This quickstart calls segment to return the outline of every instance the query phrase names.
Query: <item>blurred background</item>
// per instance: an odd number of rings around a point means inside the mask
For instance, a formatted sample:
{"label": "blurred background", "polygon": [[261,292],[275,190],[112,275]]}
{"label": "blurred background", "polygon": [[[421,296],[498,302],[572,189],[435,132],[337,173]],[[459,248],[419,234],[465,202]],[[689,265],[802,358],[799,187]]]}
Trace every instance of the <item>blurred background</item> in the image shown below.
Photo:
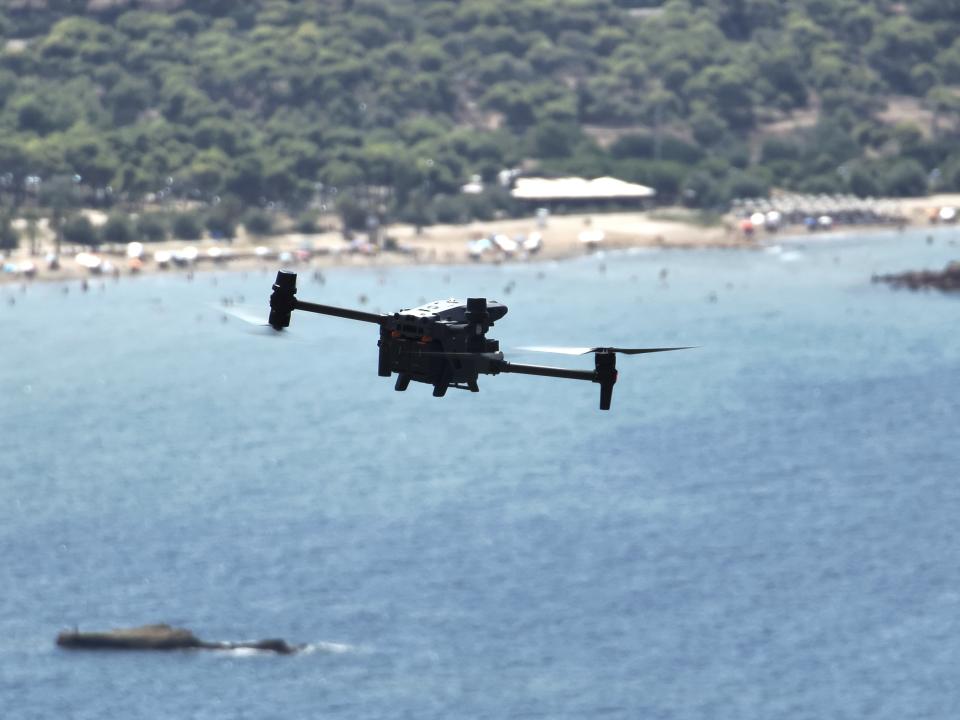
{"label": "blurred background", "polygon": [[[0,581],[0,706],[10,718],[414,717],[419,718],[954,718],[960,710],[957,491],[957,310],[960,185],[960,6],[950,2],[477,0],[422,2],[362,0],[7,0],[0,9]],[[685,352],[623,358],[611,412],[598,411],[595,385],[521,376],[480,377],[481,392],[434,398],[424,384],[399,394],[376,371],[376,332],[363,323],[296,313],[288,333],[264,336],[236,316],[265,319],[271,284],[281,266],[299,272],[300,299],[387,313],[444,298],[488,297],[510,307],[489,333],[507,349],[525,345],[698,346]],[[56,648],[57,632],[107,630],[164,621],[213,641],[281,637],[306,649],[290,657],[248,652],[93,653]],[[593,360],[560,356],[538,361],[589,370]]]}

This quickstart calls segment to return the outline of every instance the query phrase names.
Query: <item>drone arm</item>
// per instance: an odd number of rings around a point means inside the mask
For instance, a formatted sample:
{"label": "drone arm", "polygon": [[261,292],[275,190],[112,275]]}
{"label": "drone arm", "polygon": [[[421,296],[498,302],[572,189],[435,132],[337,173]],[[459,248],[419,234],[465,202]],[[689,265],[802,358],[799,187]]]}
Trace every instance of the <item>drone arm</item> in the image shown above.
{"label": "drone arm", "polygon": [[513,373],[589,381],[601,384],[600,409],[609,410],[611,404],[613,387],[617,378],[617,372],[615,368],[615,356],[612,352],[595,355],[595,367],[593,371],[520,364],[500,360],[492,362],[490,367],[493,373]]}
{"label": "drone arm", "polygon": [[382,326],[383,315],[356,310],[302,301],[296,298],[296,273],[280,270],[277,275],[270,301],[270,313],[268,323],[273,327],[278,330],[289,326],[292,311],[299,310],[335,316],[348,319],[374,323]]}
{"label": "drone arm", "polygon": [[596,375],[594,371],[521,364],[504,361],[492,363],[492,368],[495,368],[496,372],[513,373],[570,379],[593,381]]}
{"label": "drone arm", "polygon": [[329,315],[348,319],[373,323],[378,325],[382,323],[384,315],[351,309],[308,302],[295,299],[293,305],[293,309]]}

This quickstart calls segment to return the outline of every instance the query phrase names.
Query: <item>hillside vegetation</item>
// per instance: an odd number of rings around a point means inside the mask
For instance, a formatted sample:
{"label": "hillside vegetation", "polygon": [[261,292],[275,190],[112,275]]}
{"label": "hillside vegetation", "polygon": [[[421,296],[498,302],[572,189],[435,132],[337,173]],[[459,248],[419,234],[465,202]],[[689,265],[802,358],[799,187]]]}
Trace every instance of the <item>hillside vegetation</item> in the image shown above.
{"label": "hillside vegetation", "polygon": [[135,203],[147,196],[219,200],[224,207],[283,206],[298,211],[314,200],[337,204],[360,223],[364,213],[349,210],[376,205],[382,214],[425,222],[487,215],[510,203],[502,189],[464,198],[458,188],[476,174],[491,182],[502,168],[524,165],[545,173],[606,174],[654,185],[664,199],[705,207],[720,207],[732,197],[766,193],[772,186],[814,192],[906,195],[959,187],[960,0],[668,0],[248,0],[10,0],[0,14],[0,188],[7,203],[50,197],[64,176],[73,180],[68,202]]}

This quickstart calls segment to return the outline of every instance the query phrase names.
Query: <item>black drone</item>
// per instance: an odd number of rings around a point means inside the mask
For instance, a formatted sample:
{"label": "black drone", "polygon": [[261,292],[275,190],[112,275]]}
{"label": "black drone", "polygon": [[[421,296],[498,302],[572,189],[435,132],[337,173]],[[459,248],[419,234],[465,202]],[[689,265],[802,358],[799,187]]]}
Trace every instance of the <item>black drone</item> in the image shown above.
{"label": "black drone", "polygon": [[600,409],[608,410],[611,404],[613,388],[617,380],[616,353],[629,355],[689,349],[685,347],[657,348],[632,348],[598,347],[587,348],[545,347],[522,348],[526,350],[575,355],[594,354],[596,366],[592,371],[522,364],[505,361],[497,340],[486,338],[487,331],[507,313],[508,308],[501,303],[480,298],[469,298],[465,303],[458,300],[442,300],[391,314],[380,314],[302,301],[296,298],[296,272],[279,271],[270,300],[269,326],[278,331],[289,326],[294,309],[376,324],[380,327],[378,374],[385,378],[397,372],[396,391],[405,391],[412,380],[432,385],[434,397],[443,397],[450,387],[478,392],[478,375],[483,374],[515,373],[589,381],[600,384]]}

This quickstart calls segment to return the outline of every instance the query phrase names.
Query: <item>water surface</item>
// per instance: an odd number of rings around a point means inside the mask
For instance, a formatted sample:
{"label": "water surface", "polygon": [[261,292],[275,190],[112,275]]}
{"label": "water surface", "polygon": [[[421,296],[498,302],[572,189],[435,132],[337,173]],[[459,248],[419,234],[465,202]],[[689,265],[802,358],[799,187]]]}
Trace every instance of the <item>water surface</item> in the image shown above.
{"label": "water surface", "polygon": [[[955,718],[960,711],[956,671],[960,658],[960,489],[957,485],[960,339],[955,330],[960,300],[940,294],[899,292],[869,282],[871,273],[940,266],[958,256],[958,232],[873,236],[801,240],[764,251],[642,251],[566,262],[493,267],[330,270],[323,286],[301,277],[304,299],[389,310],[443,297],[483,295],[508,303],[511,312],[490,332],[506,347],[527,344],[699,345],[698,350],[622,359],[612,412],[599,412],[597,385],[511,375],[481,379],[480,395],[452,391],[440,401],[422,384],[398,394],[376,372],[376,330],[369,325],[296,313],[289,338],[255,337],[208,306],[224,298],[262,305],[270,292],[271,274],[164,275],[80,288],[52,284],[0,289],[0,588],[0,706],[10,718],[585,718]],[[159,621],[181,624],[212,640],[279,636],[314,647],[298,657],[174,653],[71,654],[52,646],[62,627],[97,629]],[[590,360],[545,356],[521,360],[590,367]]]}

